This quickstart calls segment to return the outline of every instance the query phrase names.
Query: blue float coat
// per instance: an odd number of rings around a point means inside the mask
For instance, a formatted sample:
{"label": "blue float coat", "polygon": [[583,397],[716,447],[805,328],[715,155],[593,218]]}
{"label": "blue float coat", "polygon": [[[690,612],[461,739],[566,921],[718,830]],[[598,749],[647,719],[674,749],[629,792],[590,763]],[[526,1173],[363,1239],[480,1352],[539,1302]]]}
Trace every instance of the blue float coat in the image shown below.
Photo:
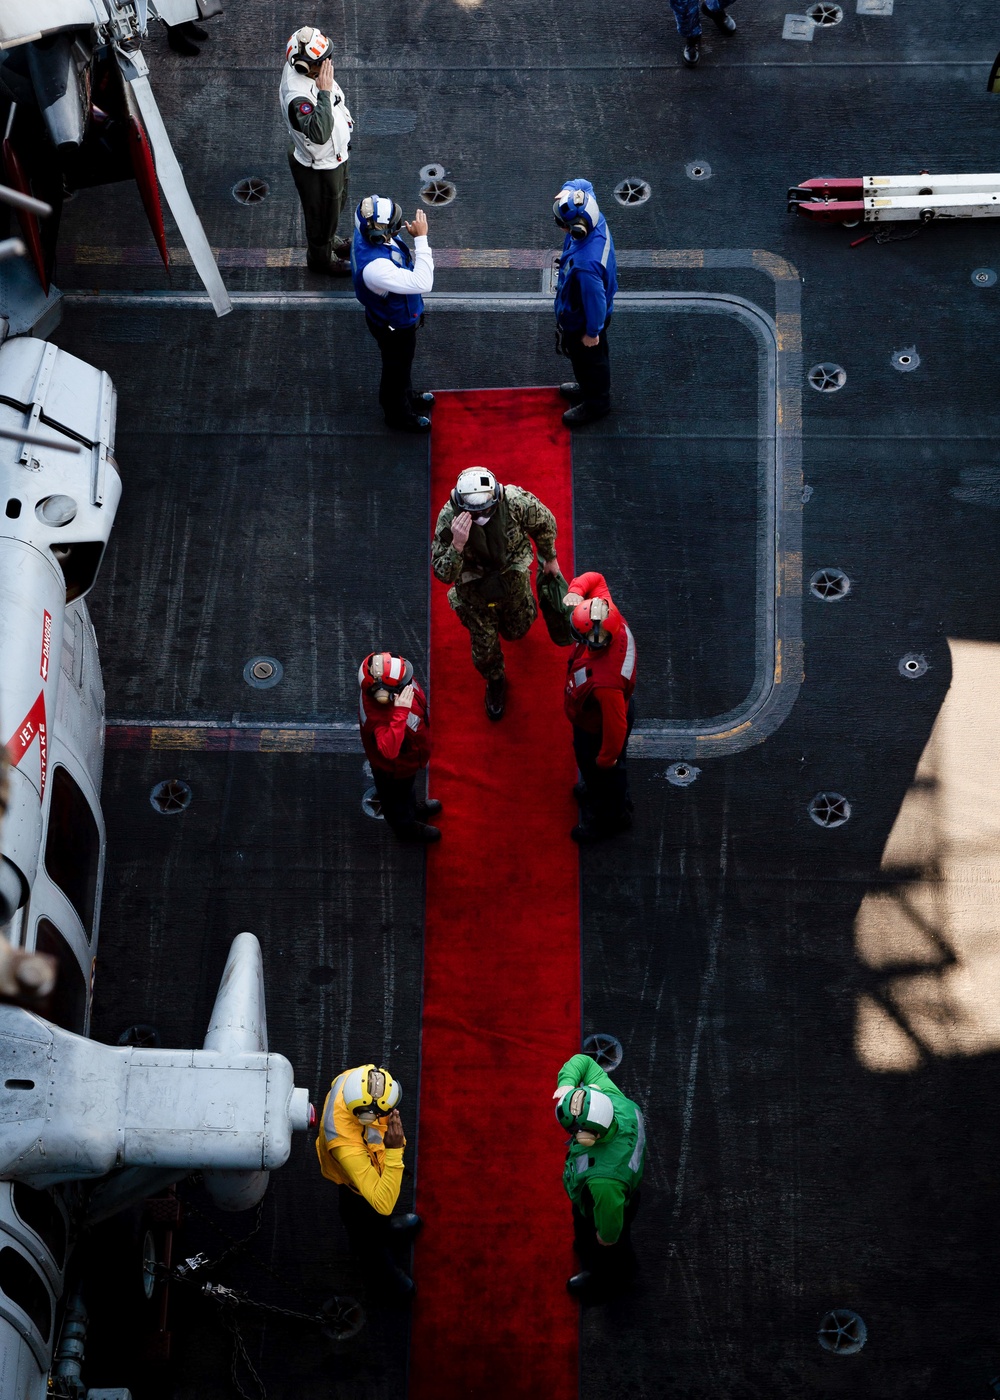
{"label": "blue float coat", "polygon": [[[591,336],[598,336],[612,310],[617,286],[617,268],[613,241],[604,216],[600,213],[595,227],[586,239],[578,240],[567,232],[562,252],[554,306],[557,323],[566,331],[582,331]],[[566,181],[565,189],[581,189],[593,195],[591,182],[581,179]]]}
{"label": "blue float coat", "polygon": [[395,329],[408,328],[418,323],[424,307],[423,299],[419,294],[379,293],[371,290],[364,281],[364,266],[380,257],[388,259],[398,266],[409,269],[413,267],[413,258],[406,244],[394,242],[378,246],[370,245],[357,228],[353,239],[351,260],[353,281],[356,297],[361,302],[370,318],[379,325],[387,325]]}

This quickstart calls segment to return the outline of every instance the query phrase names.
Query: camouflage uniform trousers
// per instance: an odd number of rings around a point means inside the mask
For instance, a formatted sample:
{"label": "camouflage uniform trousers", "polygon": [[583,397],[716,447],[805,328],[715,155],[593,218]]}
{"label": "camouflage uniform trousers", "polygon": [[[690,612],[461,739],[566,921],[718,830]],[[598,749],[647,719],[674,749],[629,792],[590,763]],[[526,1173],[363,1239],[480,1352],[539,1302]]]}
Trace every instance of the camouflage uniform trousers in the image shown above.
{"label": "camouflage uniform trousers", "polygon": [[[702,34],[699,0],[668,0],[673,11],[679,33],[683,38],[698,37]],[[710,10],[717,12],[726,10],[733,0],[706,0],[706,7]]]}
{"label": "camouflage uniform trousers", "polygon": [[537,617],[537,606],[532,590],[528,571],[519,571],[508,576],[512,592],[504,599],[493,605],[479,598],[468,585],[463,590],[465,596],[460,600],[456,587],[449,589],[449,601],[459,620],[470,632],[473,664],[487,680],[497,679],[504,675],[505,663],[499,639],[514,641],[524,637]]}

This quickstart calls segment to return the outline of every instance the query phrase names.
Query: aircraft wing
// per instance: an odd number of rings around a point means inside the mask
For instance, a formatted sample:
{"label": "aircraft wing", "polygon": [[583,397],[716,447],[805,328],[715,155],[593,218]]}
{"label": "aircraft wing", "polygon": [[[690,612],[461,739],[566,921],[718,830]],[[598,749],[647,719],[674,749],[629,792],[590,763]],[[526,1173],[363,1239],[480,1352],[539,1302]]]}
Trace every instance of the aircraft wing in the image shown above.
{"label": "aircraft wing", "polygon": [[217,316],[225,315],[233,308],[199,217],[193,204],[148,80],[148,69],[140,51],[128,54],[116,48],[116,56],[121,70],[132,91],[151,145],[160,187],[197,271],[210,297]]}
{"label": "aircraft wing", "polygon": [[110,14],[102,0],[4,0],[0,7],[0,48],[9,48],[38,38],[45,34],[71,27],[84,27],[107,22]]}

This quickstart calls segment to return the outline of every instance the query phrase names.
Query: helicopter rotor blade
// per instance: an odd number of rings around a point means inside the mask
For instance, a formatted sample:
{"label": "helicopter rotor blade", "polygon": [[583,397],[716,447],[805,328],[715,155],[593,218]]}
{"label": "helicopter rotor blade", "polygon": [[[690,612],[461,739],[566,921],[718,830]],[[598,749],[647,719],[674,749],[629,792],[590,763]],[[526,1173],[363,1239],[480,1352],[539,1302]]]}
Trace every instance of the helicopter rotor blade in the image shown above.
{"label": "helicopter rotor blade", "polygon": [[148,79],[148,68],[142,55],[138,50],[131,53],[116,48],[115,53],[120,69],[134,96],[153,152],[159,184],[195,267],[209,295],[217,315],[221,317],[231,311],[232,305],[202,225],[186,186]]}

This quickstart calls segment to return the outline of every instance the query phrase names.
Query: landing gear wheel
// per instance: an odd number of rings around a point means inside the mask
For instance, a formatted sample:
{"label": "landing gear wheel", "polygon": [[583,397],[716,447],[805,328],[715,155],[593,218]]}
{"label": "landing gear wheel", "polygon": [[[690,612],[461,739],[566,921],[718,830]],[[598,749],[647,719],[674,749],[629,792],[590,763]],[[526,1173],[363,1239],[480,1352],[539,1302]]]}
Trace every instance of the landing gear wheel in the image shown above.
{"label": "landing gear wheel", "polygon": [[142,1278],[142,1285],[143,1293],[147,1302],[151,1302],[155,1291],[157,1258],[155,1241],[152,1231],[147,1229],[144,1235],[141,1248]]}

